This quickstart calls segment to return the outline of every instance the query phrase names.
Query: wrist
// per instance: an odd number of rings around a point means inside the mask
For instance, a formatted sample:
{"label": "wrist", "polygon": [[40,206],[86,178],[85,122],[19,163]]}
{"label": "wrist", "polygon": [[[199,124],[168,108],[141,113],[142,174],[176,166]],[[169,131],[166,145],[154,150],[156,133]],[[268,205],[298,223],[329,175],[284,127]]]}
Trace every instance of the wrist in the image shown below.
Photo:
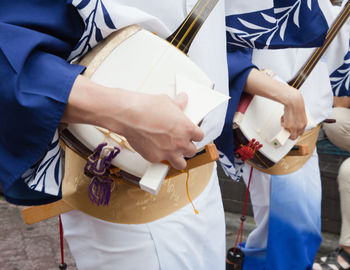
{"label": "wrist", "polygon": [[98,121],[98,125],[106,128],[123,136],[126,136],[131,127],[139,124],[141,114],[137,113],[141,110],[140,106],[142,103],[142,99],[141,95],[135,92],[122,89],[114,88],[105,88],[103,91],[104,99],[100,105],[99,104],[100,109],[98,114],[95,116]]}
{"label": "wrist", "polygon": [[297,102],[303,102],[303,98],[300,92],[294,88],[288,85],[285,85],[285,87],[281,92],[280,100],[279,102],[283,104],[285,107],[292,106]]}
{"label": "wrist", "polygon": [[290,106],[296,98],[301,95],[299,91],[285,83],[283,83],[271,77],[260,71],[253,69],[249,75],[245,86],[244,91],[252,95],[257,95],[273,100],[282,104],[286,106]]}

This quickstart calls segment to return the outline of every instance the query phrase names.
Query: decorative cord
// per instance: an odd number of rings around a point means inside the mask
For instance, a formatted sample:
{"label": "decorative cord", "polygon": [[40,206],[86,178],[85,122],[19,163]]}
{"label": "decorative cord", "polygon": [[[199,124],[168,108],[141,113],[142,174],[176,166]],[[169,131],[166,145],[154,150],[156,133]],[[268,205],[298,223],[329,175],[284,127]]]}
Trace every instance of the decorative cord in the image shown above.
{"label": "decorative cord", "polygon": [[59,268],[60,270],[64,270],[67,269],[67,265],[64,260],[64,250],[63,233],[63,228],[61,219],[61,215],[59,215],[59,227],[60,241],[60,245],[61,259],[61,263],[59,264]]}
{"label": "decorative cord", "polygon": [[[188,169],[185,173],[187,174],[186,183],[186,189],[188,198],[194,210],[195,214],[199,214],[198,210],[196,209],[192,200],[189,193],[188,180],[189,182],[189,173]],[[180,171],[183,172],[185,171]]]}
{"label": "decorative cord", "polygon": [[240,239],[240,246],[242,245],[243,239],[243,232],[244,222],[246,219],[245,213],[246,214],[247,203],[249,195],[249,191],[252,177],[253,167],[251,167],[249,179],[247,189],[246,191],[244,205],[242,214],[241,218],[241,222],[240,227],[237,234],[234,247],[233,253],[234,255],[237,249],[238,239]]}

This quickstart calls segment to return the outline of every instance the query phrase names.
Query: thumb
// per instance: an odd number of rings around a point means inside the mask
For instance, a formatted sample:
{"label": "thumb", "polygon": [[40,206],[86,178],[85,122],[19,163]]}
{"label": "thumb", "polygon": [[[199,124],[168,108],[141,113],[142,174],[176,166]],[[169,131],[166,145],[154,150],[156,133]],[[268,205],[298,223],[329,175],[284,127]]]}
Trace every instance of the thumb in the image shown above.
{"label": "thumb", "polygon": [[185,110],[186,107],[188,102],[188,98],[187,94],[183,93],[181,93],[176,96],[175,97],[174,101],[175,103],[182,111]]}

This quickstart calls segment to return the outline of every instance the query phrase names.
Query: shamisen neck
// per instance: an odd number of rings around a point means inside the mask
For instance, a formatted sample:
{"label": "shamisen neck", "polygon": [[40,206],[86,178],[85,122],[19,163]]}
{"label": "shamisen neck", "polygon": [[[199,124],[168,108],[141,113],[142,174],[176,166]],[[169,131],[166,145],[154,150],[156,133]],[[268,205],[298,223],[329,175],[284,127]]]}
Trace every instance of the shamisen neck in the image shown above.
{"label": "shamisen neck", "polygon": [[197,33],[211,12],[214,8],[218,1],[219,0],[199,0],[184,21],[173,34],[169,36],[166,40],[175,46],[182,51],[187,54],[191,44]]}
{"label": "shamisen neck", "polygon": [[323,45],[315,50],[315,51],[294,79],[292,79],[288,84],[295,88],[299,89],[308,77],[312,71],[326,51],[342,27],[350,16],[350,0],[348,1],[332,25],[327,34]]}

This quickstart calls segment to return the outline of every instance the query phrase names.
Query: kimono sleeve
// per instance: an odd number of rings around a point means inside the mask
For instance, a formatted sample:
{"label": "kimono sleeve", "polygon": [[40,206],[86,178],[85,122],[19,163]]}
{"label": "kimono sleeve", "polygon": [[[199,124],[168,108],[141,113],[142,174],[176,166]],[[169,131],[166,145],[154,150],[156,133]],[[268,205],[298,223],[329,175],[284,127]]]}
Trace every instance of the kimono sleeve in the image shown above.
{"label": "kimono sleeve", "polygon": [[[334,96],[350,96],[350,20],[348,19],[337,34],[327,50],[326,55],[326,61],[328,66],[330,77],[330,81],[332,88]],[[329,15],[327,17],[330,24],[333,24],[335,20],[339,14],[341,10],[345,8],[346,1],[343,2],[343,7],[339,7],[333,6],[328,7],[328,11]]]}
{"label": "kimono sleeve", "polygon": [[0,1],[1,8],[0,13],[0,181],[4,194],[27,169],[41,158],[52,139],[63,114],[72,86],[78,74],[82,72],[84,67],[67,63],[66,59],[78,41],[84,29],[84,24],[75,8],[65,1],[57,0],[18,0],[14,1]]}
{"label": "kimono sleeve", "polygon": [[250,73],[251,69],[256,68],[254,64],[253,65],[251,59],[252,53],[252,49],[246,48],[233,47],[229,46],[227,54],[229,77],[229,93],[231,98],[228,105],[224,127],[221,135],[215,142],[220,154],[220,160],[227,175],[234,178],[234,166],[233,168],[234,160],[234,141],[232,127],[233,129],[233,118],[235,113],[249,73]]}

